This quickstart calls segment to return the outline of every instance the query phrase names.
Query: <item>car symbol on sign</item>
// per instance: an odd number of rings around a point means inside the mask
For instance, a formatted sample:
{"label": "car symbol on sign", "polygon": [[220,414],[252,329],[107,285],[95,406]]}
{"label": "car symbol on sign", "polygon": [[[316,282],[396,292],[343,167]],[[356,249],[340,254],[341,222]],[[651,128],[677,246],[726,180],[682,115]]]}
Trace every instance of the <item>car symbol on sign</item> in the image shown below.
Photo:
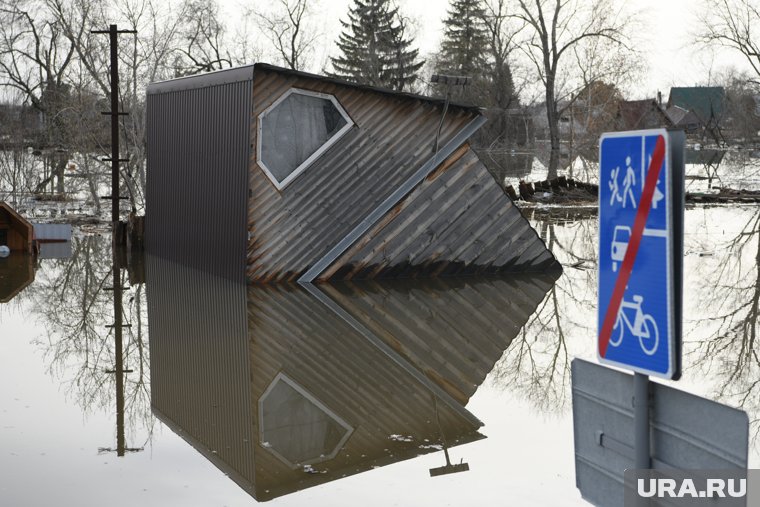
{"label": "car symbol on sign", "polygon": [[631,235],[631,228],[627,226],[615,226],[611,248],[611,258],[613,261],[612,266],[613,272],[617,272],[617,262],[622,262],[624,258]]}

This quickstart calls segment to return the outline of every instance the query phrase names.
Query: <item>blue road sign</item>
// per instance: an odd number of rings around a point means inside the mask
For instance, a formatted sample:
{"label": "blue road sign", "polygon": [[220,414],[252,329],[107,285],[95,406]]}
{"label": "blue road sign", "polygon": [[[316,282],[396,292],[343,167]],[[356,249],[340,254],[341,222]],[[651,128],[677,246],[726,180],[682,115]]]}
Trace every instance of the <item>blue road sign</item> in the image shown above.
{"label": "blue road sign", "polygon": [[642,131],[607,133],[600,140],[599,219],[599,266],[598,357],[600,362],[628,368],[640,373],[668,378],[679,376],[680,332],[679,314],[680,274],[674,270],[674,252],[681,243],[674,242],[674,230],[679,228],[682,206],[681,193],[673,191],[672,142],[670,133],[663,129]]}

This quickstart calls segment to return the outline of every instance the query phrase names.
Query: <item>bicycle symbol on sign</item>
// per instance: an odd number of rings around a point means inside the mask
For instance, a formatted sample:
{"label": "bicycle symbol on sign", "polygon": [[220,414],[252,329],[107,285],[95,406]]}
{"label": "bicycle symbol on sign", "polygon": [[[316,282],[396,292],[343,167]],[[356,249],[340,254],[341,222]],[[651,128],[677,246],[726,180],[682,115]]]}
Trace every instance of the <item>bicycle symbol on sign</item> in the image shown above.
{"label": "bicycle symbol on sign", "polygon": [[[638,337],[640,345],[644,353],[651,356],[656,352],[659,340],[659,332],[655,319],[650,315],[642,312],[643,295],[633,295],[633,302],[623,300],[613,330],[613,335],[615,330],[619,330],[616,338],[611,337],[609,344],[616,347],[621,344],[625,333],[626,327],[634,337]],[[635,310],[635,316],[632,323],[624,309]]]}

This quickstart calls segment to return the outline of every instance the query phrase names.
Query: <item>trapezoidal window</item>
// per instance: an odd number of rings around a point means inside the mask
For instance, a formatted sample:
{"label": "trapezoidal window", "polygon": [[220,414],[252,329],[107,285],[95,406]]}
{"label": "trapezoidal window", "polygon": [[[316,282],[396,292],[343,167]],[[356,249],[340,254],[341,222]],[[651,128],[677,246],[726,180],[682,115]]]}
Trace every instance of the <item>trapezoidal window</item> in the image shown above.
{"label": "trapezoidal window", "polygon": [[257,162],[278,189],[282,189],[306,169],[324,152],[344,135],[354,124],[334,96],[300,89],[291,88],[258,116],[258,137]]}

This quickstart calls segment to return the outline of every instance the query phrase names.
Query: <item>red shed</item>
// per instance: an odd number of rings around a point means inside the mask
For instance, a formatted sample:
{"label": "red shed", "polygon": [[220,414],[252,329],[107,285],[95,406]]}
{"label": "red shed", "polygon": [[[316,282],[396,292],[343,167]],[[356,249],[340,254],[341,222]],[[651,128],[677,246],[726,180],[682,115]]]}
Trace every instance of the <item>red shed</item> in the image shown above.
{"label": "red shed", "polygon": [[0,245],[5,245],[9,247],[11,251],[19,251],[27,253],[32,253],[33,237],[33,226],[5,202],[0,202]]}

